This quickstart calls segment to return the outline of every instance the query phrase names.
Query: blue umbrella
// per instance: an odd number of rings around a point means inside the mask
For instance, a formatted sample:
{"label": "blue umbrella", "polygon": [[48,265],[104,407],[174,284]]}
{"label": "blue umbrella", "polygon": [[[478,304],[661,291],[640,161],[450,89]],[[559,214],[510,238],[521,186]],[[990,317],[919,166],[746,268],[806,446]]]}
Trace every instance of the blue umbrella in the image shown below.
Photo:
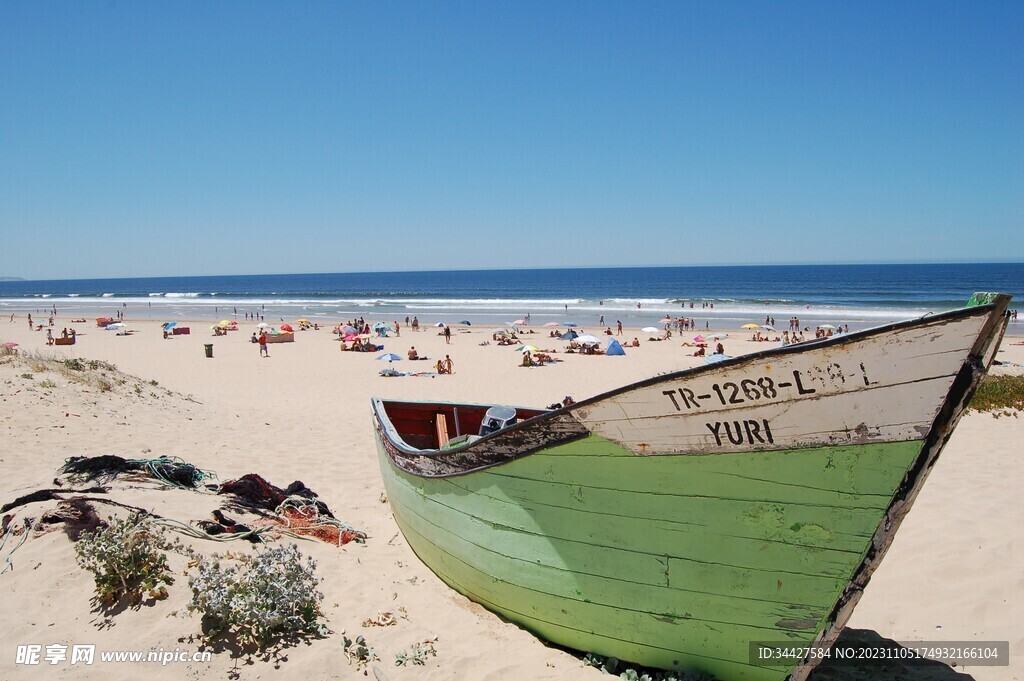
{"label": "blue umbrella", "polygon": [[578,334],[574,331],[570,329],[566,333],[559,336],[560,339],[565,340],[572,340],[577,338]]}
{"label": "blue umbrella", "polygon": [[172,328],[177,325],[177,321],[170,321],[172,322],[167,322],[163,325],[164,330],[168,330]]}
{"label": "blue umbrella", "polygon": [[577,325],[576,323],[572,322],[566,322],[564,325],[567,327],[576,327]]}
{"label": "blue umbrella", "polygon": [[464,320],[459,323],[467,326],[471,326],[471,322],[467,320]]}
{"label": "blue umbrella", "polygon": [[389,329],[391,328],[389,324],[382,322],[377,322],[372,328],[375,330],[385,329]]}
{"label": "blue umbrella", "polygon": [[401,360],[401,357],[393,353],[386,353],[379,356],[375,359],[380,360],[385,360],[389,362],[389,363],[395,361]]}

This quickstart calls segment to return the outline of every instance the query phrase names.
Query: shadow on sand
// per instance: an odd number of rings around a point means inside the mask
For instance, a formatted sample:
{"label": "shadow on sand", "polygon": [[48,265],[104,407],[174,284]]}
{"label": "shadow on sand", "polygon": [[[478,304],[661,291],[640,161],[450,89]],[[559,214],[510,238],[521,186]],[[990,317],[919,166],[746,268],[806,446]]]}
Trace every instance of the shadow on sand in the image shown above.
{"label": "shadow on sand", "polygon": [[[809,677],[809,681],[974,681],[974,677],[968,674],[958,672],[947,664],[931,660],[902,661],[897,659],[869,663],[849,660],[839,661],[833,658],[821,664]],[[897,642],[883,637],[873,630],[847,629],[843,630],[832,650],[846,646],[893,649],[895,651],[905,648]]]}

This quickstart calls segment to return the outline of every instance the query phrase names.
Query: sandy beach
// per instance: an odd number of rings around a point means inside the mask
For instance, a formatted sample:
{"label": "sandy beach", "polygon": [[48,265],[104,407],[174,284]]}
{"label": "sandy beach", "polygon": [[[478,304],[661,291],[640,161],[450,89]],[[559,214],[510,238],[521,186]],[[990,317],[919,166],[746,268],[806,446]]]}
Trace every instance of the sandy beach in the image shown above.
{"label": "sandy beach", "polygon": [[[387,377],[378,374],[390,364],[375,359],[380,353],[342,352],[330,328],[295,332],[295,343],[271,344],[266,359],[249,339],[256,325],[242,320],[237,331],[213,337],[210,320],[179,320],[193,333],[164,338],[158,321],[128,321],[129,336],[99,329],[93,320],[71,324],[79,333],[74,346],[47,346],[45,331],[30,331],[24,316],[0,322],[0,342],[18,343],[19,357],[0,357],[0,391],[3,419],[0,503],[52,485],[58,469],[68,456],[179,457],[227,481],[254,472],[281,488],[298,479],[315,491],[339,519],[367,533],[367,542],[337,547],[307,540],[298,548],[317,559],[329,635],[265,656],[214,644],[212,661],[171,663],[17,664],[18,645],[96,645],[97,650],[200,650],[200,620],[182,614],[190,596],[186,577],[179,577],[165,600],[109,613],[94,605],[92,577],[76,564],[73,546],[62,531],[33,532],[11,557],[11,567],[0,579],[6,633],[0,660],[0,678],[204,678],[553,679],[599,679],[603,672],[584,665],[579,657],[549,646],[450,590],[416,558],[399,532],[386,503],[373,440],[369,402],[375,396],[544,407],[569,395],[579,400],[653,375],[703,364],[682,342],[694,333],[656,343],[638,329],[626,328],[619,340],[641,339],[623,358],[571,354],[540,325],[521,338],[561,360],[541,367],[522,368],[518,352],[491,343],[490,329],[452,327],[451,344],[432,327],[383,339],[384,350],[405,357],[411,345],[432,361],[399,361],[389,366],[404,372],[432,372],[434,361],[450,354],[454,374]],[[971,412],[964,417],[851,620],[850,627],[898,641],[1010,641],[1011,666],[928,669],[901,679],[1024,679],[1024,630],[1020,623],[1024,575],[1024,507],[1018,495],[1024,476],[1024,419]],[[176,489],[118,484],[109,497],[185,522],[207,518],[221,498]],[[108,391],[72,380],[60,372],[35,370],[23,357],[32,353],[59,359],[101,360],[116,366]],[[994,372],[1024,373],[1024,325],[1014,323],[1003,342]],[[364,636],[380,658],[364,671],[346,662],[341,634]],[[395,666],[395,656],[418,642],[436,638],[436,654],[422,666]],[[764,349],[746,331],[732,330],[723,345],[730,356]],[[16,525],[49,511],[57,503],[49,500],[13,509]],[[249,549],[190,539],[190,544],[205,552]],[[363,624],[383,612],[393,612],[398,623],[384,628]],[[56,319],[56,336],[70,320]]]}

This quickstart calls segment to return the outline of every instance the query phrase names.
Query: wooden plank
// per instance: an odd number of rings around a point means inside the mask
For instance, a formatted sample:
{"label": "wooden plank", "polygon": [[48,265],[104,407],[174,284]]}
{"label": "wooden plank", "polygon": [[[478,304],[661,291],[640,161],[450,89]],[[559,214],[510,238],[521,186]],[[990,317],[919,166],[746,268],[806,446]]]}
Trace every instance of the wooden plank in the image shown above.
{"label": "wooden plank", "polygon": [[442,413],[437,413],[435,419],[437,449],[442,449],[448,445],[449,441],[446,416]]}

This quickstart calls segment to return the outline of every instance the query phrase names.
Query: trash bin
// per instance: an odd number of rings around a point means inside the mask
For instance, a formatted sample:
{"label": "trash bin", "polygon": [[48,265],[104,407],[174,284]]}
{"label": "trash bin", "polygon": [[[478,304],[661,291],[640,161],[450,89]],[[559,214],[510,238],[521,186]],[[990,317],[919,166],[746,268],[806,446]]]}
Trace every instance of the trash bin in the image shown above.
{"label": "trash bin", "polygon": [[205,349],[205,355],[208,359],[213,357],[213,344],[206,344],[204,345]]}

